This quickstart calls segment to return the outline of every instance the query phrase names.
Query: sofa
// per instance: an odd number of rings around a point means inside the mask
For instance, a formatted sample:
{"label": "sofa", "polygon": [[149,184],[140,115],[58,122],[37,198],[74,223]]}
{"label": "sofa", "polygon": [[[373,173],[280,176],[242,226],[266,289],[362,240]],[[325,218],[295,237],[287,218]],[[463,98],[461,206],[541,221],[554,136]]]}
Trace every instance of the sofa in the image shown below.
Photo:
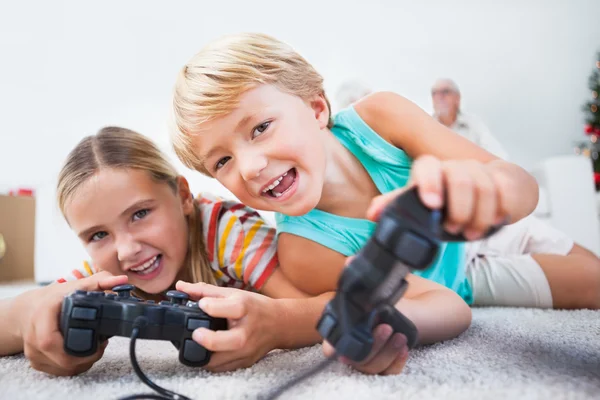
{"label": "sofa", "polygon": [[570,236],[579,244],[600,256],[600,228],[598,204],[597,196],[594,185],[592,164],[588,157],[580,155],[564,155],[546,158],[529,170],[537,180],[540,188],[539,202],[534,214]]}

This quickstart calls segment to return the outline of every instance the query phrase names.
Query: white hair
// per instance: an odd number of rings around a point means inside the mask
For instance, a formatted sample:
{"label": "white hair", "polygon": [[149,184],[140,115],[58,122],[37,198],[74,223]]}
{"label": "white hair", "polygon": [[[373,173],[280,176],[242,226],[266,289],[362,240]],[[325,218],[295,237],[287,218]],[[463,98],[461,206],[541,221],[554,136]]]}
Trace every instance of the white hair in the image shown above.
{"label": "white hair", "polygon": [[432,85],[432,89],[438,87],[442,85],[446,85],[447,86],[452,90],[457,93],[460,93],[458,86],[452,79],[448,78],[441,78],[436,80],[434,84]]}
{"label": "white hair", "polygon": [[360,99],[371,93],[372,90],[362,82],[358,80],[348,80],[341,85],[336,92],[335,98],[339,108],[345,108]]}

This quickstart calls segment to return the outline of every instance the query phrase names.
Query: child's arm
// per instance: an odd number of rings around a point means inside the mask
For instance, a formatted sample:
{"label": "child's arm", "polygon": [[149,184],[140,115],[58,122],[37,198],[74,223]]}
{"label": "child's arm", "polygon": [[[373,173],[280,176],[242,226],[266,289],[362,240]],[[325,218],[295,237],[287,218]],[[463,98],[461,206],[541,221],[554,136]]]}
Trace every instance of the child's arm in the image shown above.
{"label": "child's arm", "polygon": [[[420,343],[425,344],[453,338],[466,330],[471,323],[471,311],[468,305],[455,293],[448,288],[411,274],[407,278],[409,285],[405,294],[396,306],[402,312],[411,319],[419,331]],[[336,290],[338,280],[347,258],[341,254],[310,240],[282,232],[279,236],[278,254],[281,264],[280,268],[295,286],[302,290],[313,294],[322,293],[321,297],[331,298]],[[382,324],[373,329],[374,342],[373,350],[366,360],[359,364],[345,361],[363,373],[387,375],[396,374],[401,372],[408,358],[405,336],[399,333],[394,334],[388,325]],[[332,349],[326,341],[323,349],[327,356],[332,354]]]}
{"label": "child's arm", "polygon": [[[517,165],[500,159],[442,125],[413,103],[397,94],[384,92],[371,95],[355,104],[356,111],[367,124],[384,139],[405,151],[408,155],[416,160],[411,175],[411,181],[418,186],[423,201],[430,207],[439,207],[443,188],[447,188],[450,217],[456,224],[465,228],[472,228],[480,233],[493,223],[489,221],[496,218],[509,217],[511,222],[515,222],[530,214],[537,204],[539,192],[535,178]],[[426,197],[428,193],[437,196],[437,200],[432,201]],[[492,211],[497,213],[490,217]]]}
{"label": "child's arm", "polygon": [[[17,297],[13,298],[8,298],[0,300],[0,321],[3,321],[0,331],[0,356],[5,356],[19,353],[23,351],[23,341],[19,331],[19,323],[17,316],[22,314],[16,309],[20,308],[18,305],[19,301]],[[32,295],[34,295],[33,290],[27,293]]]}
{"label": "child's arm", "polygon": [[[199,306],[211,316],[228,319],[229,329],[224,331],[214,331],[201,328],[194,331],[193,339],[206,348],[214,352],[207,369],[216,372],[228,371],[251,366],[270,351],[276,348],[296,348],[319,343],[322,339],[315,328],[326,304],[333,297],[339,275],[344,266],[345,257],[313,242],[291,235],[285,235],[284,244],[278,248],[283,255],[282,265],[274,271],[260,290],[262,294],[231,288],[220,287],[203,283],[178,282],[176,288],[199,300]],[[454,337],[469,327],[471,317],[470,308],[453,291],[416,276],[409,276],[410,284],[404,299],[396,306],[413,320],[419,330],[422,343],[429,343]],[[355,366],[358,370],[368,373],[399,373],[406,360],[406,340],[402,334],[392,334],[386,324],[376,327],[374,350],[366,362]],[[291,271],[301,271],[289,277],[283,272],[289,269],[283,265],[289,266]],[[312,292],[313,297],[308,297],[303,288]],[[303,242],[293,245],[294,238]],[[294,251],[283,251],[283,247]],[[394,347],[391,342],[400,344]],[[315,287],[322,291],[317,293]],[[386,326],[389,332],[385,335]]]}
{"label": "child's arm", "polygon": [[73,375],[81,373],[89,369],[102,355],[105,346],[100,346],[97,353],[88,357],[74,357],[66,354],[63,349],[63,337],[59,328],[60,310],[64,296],[76,290],[105,290],[127,282],[127,276],[113,276],[105,272],[101,272],[92,276],[75,281],[64,283],[58,283],[45,287],[29,291],[11,299],[4,299],[0,301],[0,317],[3,322],[0,331],[0,356],[9,355],[24,352],[33,368],[54,375]]}

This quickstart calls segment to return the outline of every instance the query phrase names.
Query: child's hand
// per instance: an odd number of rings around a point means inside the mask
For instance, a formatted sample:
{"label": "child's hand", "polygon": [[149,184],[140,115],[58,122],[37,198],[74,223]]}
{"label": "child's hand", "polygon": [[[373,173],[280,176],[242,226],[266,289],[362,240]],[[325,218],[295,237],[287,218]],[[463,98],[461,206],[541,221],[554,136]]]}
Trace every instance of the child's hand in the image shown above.
{"label": "child's hand", "polygon": [[[367,374],[371,374],[392,375],[401,373],[408,359],[408,349],[406,337],[400,333],[394,333],[392,326],[385,324],[381,324],[376,326],[373,332],[374,341],[372,351],[360,364],[340,356],[339,361],[352,366],[356,369]],[[323,341],[323,352],[328,357],[334,353],[334,348],[327,341]],[[354,256],[351,256],[345,259],[345,268],[351,262]]]}
{"label": "child's hand", "polygon": [[273,300],[263,295],[238,289],[220,287],[203,283],[192,284],[180,281],[176,285],[176,289],[187,293],[191,299],[197,300],[200,308],[213,317],[227,318],[228,324],[228,330],[214,331],[203,328],[199,328],[194,331],[192,337],[199,344],[209,350],[214,352],[209,363],[205,368],[214,372],[230,371],[251,366],[276,347],[277,333],[277,318]]}
{"label": "child's hand", "polygon": [[106,272],[100,272],[89,277],[74,281],[63,283],[58,283],[21,295],[15,299],[15,315],[19,316],[21,335],[23,339],[24,353],[33,368],[40,371],[59,376],[70,376],[82,373],[91,368],[93,364],[101,358],[109,341],[100,344],[96,354],[86,357],[76,357],[66,354],[63,349],[63,338],[59,326],[60,312],[64,296],[76,290],[98,291],[103,290],[109,290],[113,287],[127,282],[127,276],[114,276]]}
{"label": "child's hand", "polygon": [[475,240],[481,237],[492,226],[508,221],[510,217],[507,211],[510,205],[516,201],[518,194],[512,193],[510,182],[502,175],[492,173],[492,169],[485,164],[472,160],[452,160],[442,161],[432,156],[422,156],[414,161],[409,183],[405,187],[374,198],[367,212],[367,218],[377,221],[384,208],[397,196],[410,187],[416,186],[422,202],[431,209],[440,209],[444,204],[444,189],[446,193],[446,205],[447,213],[444,227],[446,231],[452,234],[462,232],[468,240]]}
{"label": "child's hand", "polygon": [[[400,333],[394,333],[392,327],[386,324],[381,324],[376,327],[373,332],[374,341],[372,350],[365,360],[359,363],[354,362],[344,357],[340,357],[339,361],[349,365],[362,372],[368,374],[393,375],[401,373],[408,359],[408,350],[406,337]],[[326,340],[323,345],[323,352],[328,357],[334,353],[334,349]]]}

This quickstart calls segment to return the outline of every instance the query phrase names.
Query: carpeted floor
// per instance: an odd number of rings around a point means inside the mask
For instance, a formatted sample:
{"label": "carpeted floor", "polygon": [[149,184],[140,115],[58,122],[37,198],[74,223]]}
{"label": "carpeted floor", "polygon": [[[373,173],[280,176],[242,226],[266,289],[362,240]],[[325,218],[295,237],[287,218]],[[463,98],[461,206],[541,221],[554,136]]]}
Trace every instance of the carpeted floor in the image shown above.
{"label": "carpeted floor", "polygon": [[[362,375],[336,362],[318,375],[283,393],[281,399],[497,399],[600,399],[600,312],[586,311],[552,311],[490,308],[474,310],[474,320],[470,329],[457,339],[413,351],[404,373],[400,376],[384,377]],[[195,399],[254,399],[289,379],[301,370],[315,365],[323,359],[320,346],[291,351],[274,351],[250,369],[222,374],[213,374],[179,365],[177,351],[169,342],[139,341],[137,355],[142,368],[156,383]],[[151,393],[150,389],[141,383],[132,370],[128,353],[128,338],[112,338],[103,359],[85,374],[71,378],[54,378],[31,369],[23,355],[0,358],[0,399],[114,399],[138,393]]]}

